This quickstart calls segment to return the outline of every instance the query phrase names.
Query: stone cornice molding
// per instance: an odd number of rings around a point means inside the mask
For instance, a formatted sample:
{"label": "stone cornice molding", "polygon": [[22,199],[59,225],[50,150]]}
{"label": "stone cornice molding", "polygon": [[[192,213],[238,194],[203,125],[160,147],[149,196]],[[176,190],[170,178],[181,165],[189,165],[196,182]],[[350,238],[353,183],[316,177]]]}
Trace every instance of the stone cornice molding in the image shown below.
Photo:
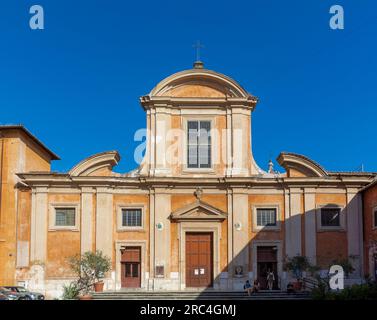
{"label": "stone cornice molding", "polygon": [[73,177],[67,174],[47,173],[22,173],[18,174],[24,184],[30,187],[44,186],[55,187],[60,187],[64,186],[69,187],[101,187],[119,188],[126,187],[138,189],[163,188],[179,188],[190,187],[194,188],[199,185],[208,188],[226,189],[239,188],[246,188],[250,189],[255,188],[275,189],[292,188],[309,188],[327,187],[331,188],[338,187],[350,187],[359,189],[369,184],[373,179],[373,175],[357,176],[352,177],[348,176],[344,177],[309,177],[287,178],[264,178],[256,176],[254,177],[226,177],[218,178],[212,177],[204,178],[174,177],[131,177],[109,176],[81,176]]}
{"label": "stone cornice molding", "polygon": [[196,201],[175,211],[170,215],[170,219],[174,221],[222,221],[227,218],[227,214],[221,210],[218,209],[207,203],[200,200],[196,200]]}
{"label": "stone cornice molding", "polygon": [[140,98],[140,102],[144,109],[145,110],[154,110],[157,108],[175,109],[178,107],[181,109],[186,109],[204,108],[202,107],[217,109],[223,109],[242,108],[253,111],[257,102],[251,101],[248,99],[238,99],[216,98],[189,98],[167,97],[154,97],[144,96]]}
{"label": "stone cornice molding", "polygon": [[229,77],[225,75],[211,70],[205,69],[188,69],[171,75],[166,78],[158,83],[152,90],[149,94],[149,96],[162,96],[173,87],[181,84],[195,81],[199,81],[211,84],[215,87],[219,86],[227,89],[228,96],[233,97],[241,97],[245,98],[252,97],[243,87],[234,80]]}
{"label": "stone cornice molding", "polygon": [[[178,106],[182,108],[188,107],[193,108],[202,106],[219,108],[220,107],[241,107],[253,110],[258,101],[256,97],[247,92],[239,83],[227,76],[220,73],[205,69],[189,69],[172,75],[159,82],[155,88],[147,95],[141,97],[140,102],[145,110],[158,106],[170,108]],[[222,97],[203,97],[199,96],[177,97],[171,91],[184,85],[196,85],[213,88],[221,93]]]}
{"label": "stone cornice molding", "polygon": [[286,170],[293,169],[298,171],[308,177],[325,177],[329,175],[326,170],[317,163],[310,159],[302,155],[297,154],[293,153],[281,152],[277,159],[278,163]]}
{"label": "stone cornice molding", "polygon": [[72,177],[83,176],[87,176],[94,172],[103,168],[109,168],[110,171],[115,165],[117,165],[120,159],[119,153],[116,151],[111,151],[107,152],[104,152],[93,155],[85,159],[71,169],[68,174]]}

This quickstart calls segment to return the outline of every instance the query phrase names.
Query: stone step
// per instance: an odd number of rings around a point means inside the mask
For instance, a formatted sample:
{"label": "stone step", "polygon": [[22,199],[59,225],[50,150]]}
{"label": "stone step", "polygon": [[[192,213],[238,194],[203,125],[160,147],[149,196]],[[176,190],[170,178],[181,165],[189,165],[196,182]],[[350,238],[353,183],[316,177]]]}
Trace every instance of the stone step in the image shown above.
{"label": "stone step", "polygon": [[310,299],[310,295],[306,292],[289,294],[285,292],[276,291],[274,292],[261,292],[248,296],[246,293],[240,292],[208,291],[204,292],[193,292],[189,291],[171,292],[161,291],[163,292],[129,291],[118,291],[114,292],[93,293],[94,299],[103,300],[232,300],[286,300],[299,300]]}
{"label": "stone step", "polygon": [[141,300],[139,301],[146,300],[148,301],[153,300],[210,300],[228,301],[233,300],[306,300],[310,299],[309,297],[295,296],[277,296],[273,297],[259,296],[255,296],[229,297],[135,297],[113,296],[100,297],[96,296],[95,295],[94,300]]}

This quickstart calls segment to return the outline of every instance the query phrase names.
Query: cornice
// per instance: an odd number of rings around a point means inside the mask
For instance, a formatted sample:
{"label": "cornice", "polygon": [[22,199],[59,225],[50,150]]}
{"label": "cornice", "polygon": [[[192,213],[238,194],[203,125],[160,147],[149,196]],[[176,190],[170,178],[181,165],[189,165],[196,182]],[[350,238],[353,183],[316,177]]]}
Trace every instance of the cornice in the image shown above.
{"label": "cornice", "polygon": [[351,177],[347,176],[343,177],[318,177],[280,178],[264,178],[259,176],[243,177],[204,177],[200,178],[178,177],[119,177],[114,176],[108,177],[82,176],[72,177],[67,174],[29,173],[18,174],[24,184],[30,187],[44,186],[57,187],[99,187],[122,188],[122,187],[147,189],[152,188],[171,188],[204,186],[210,188],[226,189],[230,188],[234,189],[241,188],[264,188],[268,189],[301,188],[335,187],[344,188],[350,187],[355,188],[362,188],[370,183],[373,179],[372,177],[356,176]]}

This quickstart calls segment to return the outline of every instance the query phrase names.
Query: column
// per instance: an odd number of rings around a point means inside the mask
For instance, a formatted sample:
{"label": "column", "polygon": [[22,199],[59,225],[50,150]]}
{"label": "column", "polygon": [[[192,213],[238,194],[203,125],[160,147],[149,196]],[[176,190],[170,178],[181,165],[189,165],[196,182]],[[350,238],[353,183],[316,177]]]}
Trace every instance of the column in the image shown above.
{"label": "column", "polygon": [[250,117],[249,111],[242,108],[232,108],[232,160],[233,158],[232,167],[232,176],[248,176],[249,172],[249,153],[251,152],[248,147],[249,145],[249,139],[248,132],[250,131],[248,118]]}
{"label": "column", "polygon": [[93,195],[94,191],[93,188],[83,187],[81,190],[81,253],[93,250]]}
{"label": "column", "polygon": [[228,245],[227,243],[228,251],[228,259],[227,263],[228,267],[228,279],[231,277],[233,268],[233,238],[234,236],[233,231],[234,233],[233,224],[234,226],[233,219],[233,198],[232,191],[233,190],[229,189],[227,194],[228,214],[227,220],[228,224]]}
{"label": "column", "polygon": [[[232,228],[233,232],[233,257],[232,266],[243,266],[244,275],[247,276],[249,267],[249,208],[248,195],[245,190],[243,194],[241,190],[234,190],[233,197],[233,224]],[[235,270],[229,270],[229,276],[233,276]],[[236,229],[235,224],[240,224],[240,227]]]}
{"label": "column", "polygon": [[96,216],[96,249],[102,251],[104,255],[109,256],[112,260],[113,246],[113,196],[110,188],[102,187],[97,187]]}
{"label": "column", "polygon": [[286,230],[286,254],[291,257],[302,254],[301,243],[301,195],[302,193],[300,188],[290,188],[289,193],[289,211],[286,207],[286,213],[289,212],[289,215],[286,214],[286,219],[285,224],[288,225],[288,230]]}
{"label": "column", "polygon": [[305,254],[308,258],[311,263],[315,265],[316,263],[316,222],[315,199],[315,188],[305,188],[304,193],[304,206],[305,228]]}
{"label": "column", "polygon": [[231,109],[227,108],[226,113],[226,176],[231,176],[232,174],[232,124],[232,118]]}
{"label": "column", "polygon": [[[170,222],[169,217],[171,213],[171,198],[170,194],[165,194],[163,190],[156,190],[155,197],[155,215],[154,213],[155,219],[154,224],[150,226],[154,231],[154,243],[155,247],[154,254],[155,266],[164,266],[164,278],[170,278],[170,254],[171,250],[170,241]],[[158,229],[157,224],[162,224]],[[155,273],[155,270],[152,271]]]}
{"label": "column", "polygon": [[[152,279],[154,278],[155,264],[155,198],[154,189],[150,189],[149,198],[149,215],[150,219],[149,220],[149,251],[150,255],[149,259],[150,263],[149,268],[149,278]],[[152,287],[152,284],[148,286]]]}
{"label": "column", "polygon": [[164,176],[171,175],[170,165],[167,160],[167,141],[166,143],[167,134],[171,127],[171,122],[170,115],[167,114],[165,108],[159,107],[156,111],[155,120],[156,118],[155,129],[156,134],[155,145],[155,175]]}
{"label": "column", "polygon": [[32,261],[45,262],[47,254],[47,232],[48,210],[47,200],[48,200],[48,187],[38,187],[33,191],[32,198],[32,203],[31,226],[31,255],[30,260]]}
{"label": "column", "polygon": [[362,246],[363,242],[362,215],[362,209],[361,196],[356,188],[347,188],[347,201],[346,212],[347,234],[348,256],[354,256],[355,260],[351,260],[355,269],[354,274],[357,278],[362,276],[362,271],[363,251]]}

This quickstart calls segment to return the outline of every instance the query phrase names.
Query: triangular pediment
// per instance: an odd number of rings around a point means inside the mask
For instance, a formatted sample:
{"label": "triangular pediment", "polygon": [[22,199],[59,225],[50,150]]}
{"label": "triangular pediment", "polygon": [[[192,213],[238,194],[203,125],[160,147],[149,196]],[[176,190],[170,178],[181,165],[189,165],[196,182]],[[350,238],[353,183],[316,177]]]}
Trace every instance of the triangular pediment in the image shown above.
{"label": "triangular pediment", "polygon": [[207,220],[214,221],[222,221],[227,218],[227,214],[221,210],[218,209],[204,202],[198,200],[194,202],[173,212],[170,217],[171,219],[176,221],[185,220],[196,220],[203,221]]}

